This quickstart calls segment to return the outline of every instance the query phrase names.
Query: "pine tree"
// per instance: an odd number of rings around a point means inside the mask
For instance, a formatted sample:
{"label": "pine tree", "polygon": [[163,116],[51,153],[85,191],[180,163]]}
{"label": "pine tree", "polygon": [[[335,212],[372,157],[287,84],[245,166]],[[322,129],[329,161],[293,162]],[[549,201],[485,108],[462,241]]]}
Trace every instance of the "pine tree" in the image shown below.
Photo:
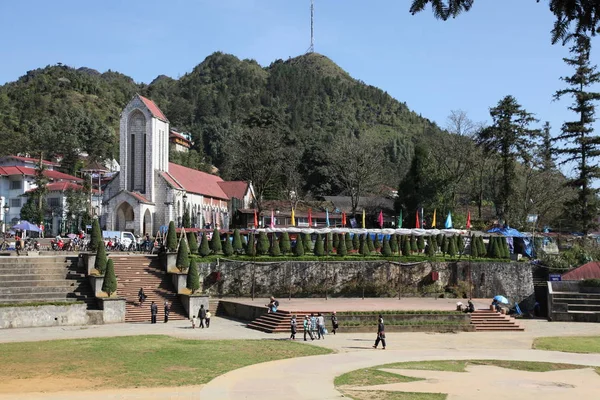
{"label": "pine tree", "polygon": [[333,236],[333,248],[337,249],[338,247],[339,242],[339,238],[337,234],[332,234]]}
{"label": "pine tree", "polygon": [[226,234],[225,243],[224,241],[223,250],[223,254],[228,257],[233,255],[234,253],[234,248],[229,234]]}
{"label": "pine tree", "polygon": [[410,243],[411,251],[412,253],[416,253],[418,252],[418,248],[416,239],[414,235],[411,235],[410,238]]}
{"label": "pine tree", "polygon": [[453,258],[457,255],[456,237],[454,236],[450,236],[448,239],[448,255]]}
{"label": "pine tree", "polygon": [[91,235],[89,246],[90,251],[93,252],[97,251],[101,247],[105,247],[101,229],[100,228],[99,222],[97,218],[93,219]]}
{"label": "pine tree", "polygon": [[353,249],[353,243],[349,233],[344,234],[346,249],[348,253],[352,251]]}
{"label": "pine tree", "polygon": [[503,258],[508,259],[510,259],[510,249],[507,242],[506,238],[501,238],[503,254]]}
{"label": "pine tree", "polygon": [[250,233],[248,237],[248,242],[246,248],[246,255],[249,256],[256,256],[256,250],[255,237],[254,233]]}
{"label": "pine tree", "polygon": [[433,253],[436,254],[439,250],[438,242],[437,240],[437,236],[433,235],[432,237],[431,235],[431,242],[433,249]]}
{"label": "pine tree", "polygon": [[396,234],[395,234],[391,236],[389,241],[390,247],[392,254],[397,254],[398,252],[398,238]]}
{"label": "pine tree", "polygon": [[195,233],[196,232],[188,232],[187,235],[187,239],[189,247],[189,250],[190,254],[196,254],[198,251],[198,246],[197,237]]}
{"label": "pine tree", "polygon": [[114,269],[114,264],[112,259],[109,259],[107,263],[105,276],[104,281],[102,287],[102,291],[106,293],[109,297],[113,294],[117,292],[117,281]]}
{"label": "pine tree", "polygon": [[332,253],[333,251],[333,236],[331,233],[327,233],[325,237],[325,247],[326,255],[328,255]]}
{"label": "pine tree", "polygon": [[182,217],[182,224],[185,229],[186,227],[186,229],[191,227],[191,225],[189,209],[186,207]]}
{"label": "pine tree", "polygon": [[372,253],[374,250],[374,246],[371,235],[369,234],[365,234],[367,235],[367,239],[366,241],[369,252],[370,253]]}
{"label": "pine tree", "polygon": [[463,254],[465,249],[465,246],[464,241],[461,235],[457,235],[456,243],[457,245],[457,249],[459,254]]}
{"label": "pine tree", "polygon": [[96,257],[94,265],[94,268],[98,271],[100,275],[104,275],[106,271],[107,259],[106,251],[104,245],[100,246],[99,245],[96,253]]}
{"label": "pine tree", "polygon": [[287,254],[291,253],[292,247],[291,249],[291,244],[288,232],[284,232],[281,237],[280,244],[280,250],[284,255]]}
{"label": "pine tree", "polygon": [[495,241],[495,237],[494,236],[490,236],[488,243],[488,245],[486,251],[487,255],[491,258],[495,258],[495,256],[493,250],[493,245]]}
{"label": "pine tree", "polygon": [[336,250],[337,251],[337,255],[342,256],[342,257],[347,255],[346,243],[341,233],[338,239],[338,246]]}
{"label": "pine tree", "polygon": [[425,247],[424,236],[418,236],[417,242],[417,246],[419,253],[423,251]]}
{"label": "pine tree", "polygon": [[187,276],[186,284],[186,288],[190,290],[192,294],[196,293],[200,288],[200,282],[198,268],[195,262],[191,261],[189,265]]}
{"label": "pine tree", "polygon": [[322,234],[317,234],[317,235],[314,248],[314,255],[318,257],[323,257],[325,252],[324,248],[323,239],[321,235]]}
{"label": "pine tree", "polygon": [[309,234],[303,234],[303,242],[305,253],[308,253],[312,252],[312,242],[311,235]]}
{"label": "pine tree", "polygon": [[222,249],[222,245],[219,230],[215,228],[213,232],[213,233],[211,241],[211,249],[214,254],[216,254],[220,253]]}
{"label": "pine tree", "polygon": [[444,235],[442,234],[438,234],[436,237],[436,241],[438,249],[439,250],[441,251],[442,249],[443,239]]}
{"label": "pine tree", "polygon": [[382,245],[379,239],[379,235],[377,234],[375,234],[374,247],[375,250],[378,251],[381,249]]}
{"label": "pine tree", "polygon": [[[390,245],[390,241],[389,239],[384,237],[383,241],[382,254],[385,257],[391,257],[392,255],[392,250]],[[393,241],[393,236],[392,239]]]}
{"label": "pine tree", "polygon": [[265,232],[259,232],[259,233],[256,246],[256,252],[259,256],[268,254],[270,244],[267,236]]}
{"label": "pine tree", "polygon": [[299,257],[303,256],[305,254],[304,249],[304,244],[299,234],[296,242],[296,246],[294,248],[294,254]]}
{"label": "pine tree", "polygon": [[179,246],[177,253],[176,263],[176,267],[181,271],[184,271],[189,265],[189,250],[187,245],[187,241],[184,239],[182,239]]}
{"label": "pine tree", "polygon": [[470,253],[472,258],[478,258],[479,256],[479,250],[478,252],[479,247],[478,243],[478,239],[476,236],[472,235],[471,237],[470,244]]}
{"label": "pine tree", "polygon": [[355,251],[359,251],[360,249],[360,235],[359,235],[355,233],[352,237],[352,246]]}
{"label": "pine tree", "polygon": [[408,237],[408,236],[403,237],[405,238],[403,243],[402,246],[402,255],[406,257],[406,256],[410,256],[411,252],[410,240]]}
{"label": "pine tree", "polygon": [[274,257],[280,256],[281,254],[279,242],[277,238],[275,233],[273,233],[271,238],[271,242],[269,252],[270,255]]}
{"label": "pine tree", "polygon": [[496,237],[493,237],[492,246],[492,250],[491,254],[492,258],[501,258],[501,254],[499,245],[498,241]]}
{"label": "pine tree", "polygon": [[364,236],[360,236],[359,243],[359,253],[363,256],[365,256],[369,254],[368,250],[368,246],[366,242],[366,240]]}
{"label": "pine tree", "polygon": [[448,253],[449,243],[449,242],[448,238],[444,235],[442,235],[441,250],[444,256]]}
{"label": "pine tree", "polygon": [[577,192],[577,197],[566,204],[568,216],[584,234],[597,227],[598,205],[597,197],[599,189],[593,187],[593,181],[600,178],[600,171],[597,160],[600,155],[600,136],[594,135],[595,111],[596,104],[600,99],[600,93],[592,91],[600,81],[600,74],[590,62],[591,43],[588,36],[580,34],[575,36],[575,44],[570,50],[574,58],[564,58],[565,63],[575,69],[574,75],[561,78],[567,85],[566,89],[560,90],[555,93],[555,99],[559,99],[566,95],[572,96],[574,100],[569,109],[577,114],[575,121],[563,123],[562,132],[556,139],[566,144],[554,150],[556,153],[563,156],[564,161],[574,162],[576,175],[566,182]]}
{"label": "pine tree", "polygon": [[205,257],[209,255],[210,254],[210,250],[208,238],[206,231],[202,236],[201,244],[199,249],[198,252],[200,256]]}
{"label": "pine tree", "polygon": [[434,238],[431,236],[429,236],[427,240],[427,244],[425,249],[427,257],[431,258],[435,256],[435,253],[433,245]]}
{"label": "pine tree", "polygon": [[486,250],[485,244],[482,236],[479,236],[477,241],[478,245],[478,253],[479,257],[485,257],[487,253]]}
{"label": "pine tree", "polygon": [[167,251],[172,253],[177,251],[177,237],[175,225],[174,221],[170,221],[167,234],[166,243]]}
{"label": "pine tree", "polygon": [[241,235],[239,229],[236,228],[234,231],[233,242],[232,244],[233,250],[236,254],[239,254],[243,249],[243,244],[241,239]]}

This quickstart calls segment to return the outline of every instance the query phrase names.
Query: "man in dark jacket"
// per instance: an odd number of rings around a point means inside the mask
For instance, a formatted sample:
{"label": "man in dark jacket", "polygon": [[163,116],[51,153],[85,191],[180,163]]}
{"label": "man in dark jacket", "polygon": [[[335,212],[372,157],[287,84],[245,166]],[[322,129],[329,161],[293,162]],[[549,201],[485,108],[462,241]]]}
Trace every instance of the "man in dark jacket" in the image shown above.
{"label": "man in dark jacket", "polygon": [[386,346],[385,335],[385,331],[384,322],[381,314],[379,315],[378,326],[377,337],[374,345],[373,348],[377,348],[380,341],[381,341],[383,349],[385,350]]}
{"label": "man in dark jacket", "polygon": [[157,304],[153,301],[152,302],[150,307],[151,313],[151,323],[154,324],[156,323],[158,308]]}
{"label": "man in dark jacket", "polygon": [[167,299],[164,304],[164,323],[167,323],[169,318],[170,310],[170,304]]}
{"label": "man in dark jacket", "polygon": [[200,323],[199,321],[199,326],[202,328],[204,328],[204,324],[206,317],[206,310],[202,304],[199,310],[198,316]]}

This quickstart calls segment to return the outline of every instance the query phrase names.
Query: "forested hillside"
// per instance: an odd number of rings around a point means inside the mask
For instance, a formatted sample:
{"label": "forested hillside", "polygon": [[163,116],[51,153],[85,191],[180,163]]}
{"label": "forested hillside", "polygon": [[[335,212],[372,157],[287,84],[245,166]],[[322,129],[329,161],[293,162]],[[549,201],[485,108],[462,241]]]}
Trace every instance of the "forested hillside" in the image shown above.
{"label": "forested hillside", "polygon": [[[63,155],[66,172],[75,172],[78,153],[87,152],[92,159],[118,158],[117,133],[121,110],[136,92],[153,99],[166,114],[173,128],[191,133],[195,145],[189,155],[172,154],[172,161],[207,171],[213,164],[226,179],[251,179],[264,198],[286,198],[291,191],[299,197],[290,200],[340,194],[360,196],[376,192],[384,185],[396,188],[409,169],[417,145],[422,147],[419,176],[409,179],[422,181],[417,189],[420,195],[400,199],[398,207],[422,206],[446,211],[471,205],[480,210],[492,204],[498,194],[498,164],[493,156],[484,155],[469,136],[475,134],[475,126],[465,130],[465,121],[449,126],[450,134],[381,90],[356,80],[325,56],[313,53],[286,60],[278,60],[264,68],[252,60],[241,60],[229,54],[214,53],[181,78],[175,79],[162,75],[149,84],[136,83],[129,77],[113,71],[101,73],[89,68],[74,69],[63,65],[50,66],[29,72],[17,80],[0,87],[0,155],[44,151],[44,156]],[[541,196],[556,176],[541,179],[537,174],[542,172],[537,166],[520,164],[517,197],[525,204],[527,197]],[[557,203],[543,209],[548,219],[557,218],[561,206]],[[523,206],[518,217],[522,221],[529,210]],[[556,168],[543,173],[555,174]]]}

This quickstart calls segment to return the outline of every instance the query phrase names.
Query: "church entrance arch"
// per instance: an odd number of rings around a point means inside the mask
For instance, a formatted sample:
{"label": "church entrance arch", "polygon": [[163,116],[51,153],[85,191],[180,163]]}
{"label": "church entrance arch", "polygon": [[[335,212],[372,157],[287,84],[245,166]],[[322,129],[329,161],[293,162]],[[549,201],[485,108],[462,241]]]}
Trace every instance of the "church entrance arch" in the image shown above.
{"label": "church entrance arch", "polygon": [[117,208],[116,213],[116,217],[115,226],[117,231],[134,231],[134,211],[132,206],[127,202],[122,202]]}
{"label": "church entrance arch", "polygon": [[152,228],[153,230],[152,221],[152,217],[151,213],[149,209],[147,209],[144,214],[143,221],[143,234],[149,233],[147,234],[153,235]]}

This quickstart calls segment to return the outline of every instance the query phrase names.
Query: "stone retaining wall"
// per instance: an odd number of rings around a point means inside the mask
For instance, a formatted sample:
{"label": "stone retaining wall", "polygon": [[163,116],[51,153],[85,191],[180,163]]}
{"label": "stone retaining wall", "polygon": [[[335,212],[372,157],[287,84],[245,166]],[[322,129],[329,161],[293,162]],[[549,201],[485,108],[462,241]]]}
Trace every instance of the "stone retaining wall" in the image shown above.
{"label": "stone retaining wall", "polygon": [[72,305],[53,305],[22,307],[6,307],[0,308],[0,328],[13,328],[36,327],[59,326],[86,325],[91,321],[85,304],[74,304]]}

